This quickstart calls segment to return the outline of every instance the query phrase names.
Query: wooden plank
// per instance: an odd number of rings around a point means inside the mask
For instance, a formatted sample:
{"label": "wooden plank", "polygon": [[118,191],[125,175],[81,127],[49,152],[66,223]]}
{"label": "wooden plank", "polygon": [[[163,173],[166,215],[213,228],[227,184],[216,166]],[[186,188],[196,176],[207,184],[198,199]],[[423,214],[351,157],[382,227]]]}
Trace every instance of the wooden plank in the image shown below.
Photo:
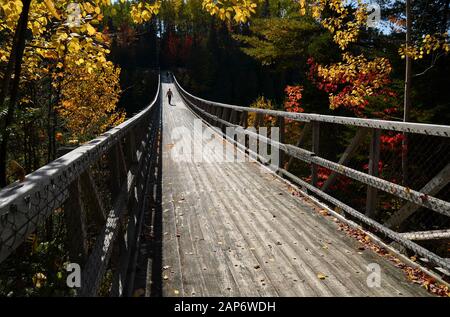
{"label": "wooden plank", "polygon": [[[216,232],[216,222],[217,218],[206,216],[210,211],[211,204],[207,203],[209,195],[204,195],[204,189],[200,194],[204,179],[196,164],[186,164],[178,165],[177,169],[183,169],[186,173],[186,179],[181,180],[180,189],[185,200],[184,206],[189,206],[189,210],[183,210],[190,223],[191,229],[195,243],[195,249],[202,267],[202,274],[207,284],[208,290],[211,296],[239,296],[241,288],[236,286],[235,272],[228,265],[227,253],[222,249],[224,246],[219,245],[222,236]],[[195,137],[193,141],[197,143],[204,141]]]}
{"label": "wooden plank", "polygon": [[[183,275],[181,268],[179,239],[175,219],[175,214],[172,193],[168,191],[168,185],[163,185],[163,193],[165,193],[162,200],[162,218],[164,231],[163,234],[162,265],[162,272],[152,272],[152,274],[158,276],[152,276],[152,280],[161,281],[162,285],[162,295],[173,297],[184,296]],[[151,288],[153,285],[149,284],[146,293],[151,294]]]}
{"label": "wooden plank", "polygon": [[[197,168],[199,179],[197,188],[199,189],[203,186],[203,190],[194,191],[200,195],[199,199],[206,211],[201,218],[205,221],[211,223],[205,228],[210,228],[215,234],[211,235],[208,243],[215,245],[217,249],[214,255],[222,259],[223,265],[227,266],[234,279],[231,283],[227,283],[229,286],[223,289],[223,295],[228,296],[235,296],[236,292],[242,296],[252,296],[256,292],[261,296],[269,296],[277,293],[270,283],[268,278],[264,271],[255,269],[255,263],[259,263],[252,253],[251,247],[246,243],[242,232],[234,225],[234,221],[229,216],[234,210],[227,208],[226,203],[222,198],[215,194],[211,195],[210,192],[214,185],[217,174],[207,173],[212,169]],[[221,189],[220,193],[225,193]]]}
{"label": "wooden plank", "polygon": [[[234,245],[230,242],[229,244],[225,242],[230,240],[226,237],[224,237],[225,233],[221,227],[223,226],[222,221],[215,221],[216,217],[207,217],[203,216],[198,220],[201,224],[202,231],[204,232],[204,237],[208,237],[207,245],[216,245],[215,253],[211,252],[215,257],[224,258],[231,258],[233,265],[229,266],[229,270],[238,276],[243,276],[248,269],[249,268],[242,267],[246,262],[241,259],[236,259],[238,251],[234,252],[227,252],[230,250],[224,250],[225,245]],[[219,270],[215,274],[223,277],[224,281],[229,281],[220,284],[229,285],[226,287],[222,287],[221,294],[229,296],[234,294],[238,291],[247,295],[251,294],[247,286],[249,282],[248,279],[241,279],[237,278],[234,280],[239,281],[240,285],[238,289],[232,286],[234,283],[226,272],[228,270],[222,265],[226,265],[230,262],[226,260],[223,264],[214,266]],[[209,183],[209,177],[199,170],[200,174],[194,174],[201,176],[201,182],[197,175],[197,177],[192,176],[191,181],[189,181],[184,177],[176,177],[172,180],[175,182],[179,182],[188,188],[183,191],[188,191],[192,194],[206,191],[211,184],[204,186],[193,191],[193,187],[191,183],[193,180],[198,187]],[[192,169],[185,170],[186,164],[181,164],[178,168],[175,166],[171,167],[171,171],[177,172],[178,170],[189,171]],[[208,201],[209,196],[206,192],[200,200],[203,206],[207,209],[208,204],[204,204],[202,203]],[[201,250],[203,254],[210,248],[204,247]],[[174,122],[173,125],[188,124],[181,122]],[[205,254],[204,257],[211,258],[211,255]],[[218,239],[217,233],[221,238],[220,242]],[[253,270],[254,262],[250,269]],[[217,242],[223,243],[220,246]],[[185,197],[185,201],[189,198]],[[263,296],[266,293],[262,292]],[[192,123],[191,125],[187,127],[192,127]],[[189,164],[190,167],[193,164]],[[194,175],[192,171],[191,175]],[[215,230],[221,230],[218,232]],[[250,259],[246,260],[250,262]],[[241,264],[238,264],[240,260]],[[237,264],[237,267],[233,266]],[[211,220],[211,224],[209,220]],[[189,292],[187,292],[188,296]]]}
{"label": "wooden plank", "polygon": [[[277,184],[271,188],[269,195],[263,194],[264,189],[253,190],[256,184],[266,183],[264,177],[249,177],[248,172],[244,173],[242,167],[231,173],[235,173],[234,178],[239,178],[246,186],[247,190],[243,192],[243,196],[248,198],[250,206],[254,206],[255,219],[264,219],[263,223],[257,224],[258,228],[264,227],[265,222],[269,236],[279,236],[274,240],[273,245],[281,249],[287,260],[286,265],[293,264],[299,266],[297,270],[298,281],[302,281],[304,292],[296,294],[302,296],[315,296],[333,293],[341,295],[349,293],[348,287],[338,282],[348,279],[343,264],[348,255],[344,251],[334,254],[333,259],[324,260],[326,255],[332,251],[332,245],[328,244],[330,232],[320,233],[323,229],[315,223],[310,223],[309,208],[304,204],[300,206],[292,204],[290,197],[286,198],[278,192],[272,193],[274,188],[278,188]],[[327,273],[333,280],[333,285],[329,290],[323,289],[323,284],[316,278],[319,272]],[[349,282],[353,294],[364,294],[354,284]],[[291,210],[297,210],[301,215],[300,221],[296,223],[297,216]],[[328,264],[334,261],[340,265],[335,267]],[[361,272],[363,268],[359,267],[353,271]],[[299,232],[299,228],[305,229]],[[339,247],[340,251],[345,248]],[[274,179],[272,183],[278,181]],[[278,258],[277,262],[282,261]]]}
{"label": "wooden plank", "polygon": [[[344,234],[337,232],[333,222],[328,222],[324,219],[320,219],[321,216],[312,210],[315,206],[310,203],[308,205],[299,200],[293,200],[289,193],[281,195],[278,192],[277,180],[267,175],[271,182],[261,180],[257,175],[261,175],[256,169],[251,175],[248,170],[234,167],[229,169],[230,174],[233,170],[235,175],[230,177],[243,182],[243,177],[255,183],[245,187],[255,189],[251,193],[241,190],[244,197],[254,197],[255,193],[261,200],[268,199],[264,206],[280,220],[280,212],[287,214],[286,229],[279,225],[274,225],[272,230],[289,231],[301,233],[300,237],[293,240],[301,246],[308,244],[302,240],[309,236],[315,241],[310,244],[309,250],[317,249],[330,254],[325,260],[333,264],[338,272],[329,271],[331,276],[339,276],[344,273],[344,277],[340,276],[340,281],[352,279],[363,291],[360,296],[371,294],[375,296],[383,296],[395,294],[402,294],[406,296],[412,296],[420,291],[413,288],[403,279],[402,272],[391,265],[383,260],[377,255],[369,251],[362,254],[358,249],[361,245]],[[365,275],[366,265],[373,262],[380,263],[386,273],[382,276],[384,281],[381,289],[369,289],[365,283]],[[352,294],[358,294],[354,286],[350,288]],[[271,208],[270,204],[275,201],[278,202]],[[260,212],[266,209],[262,207],[257,209]],[[258,186],[262,184],[266,184],[262,189]],[[325,243],[326,250],[321,249]],[[286,206],[282,209],[278,204]],[[296,252],[301,255],[301,250]],[[320,258],[320,253],[316,256]]]}
{"label": "wooden plank", "polygon": [[[258,264],[267,274],[269,278],[268,282],[274,287],[281,296],[304,296],[308,294],[313,297],[324,290],[323,285],[316,289],[310,287],[306,280],[315,279],[316,275],[294,260],[294,258],[302,259],[301,253],[294,254],[291,250],[285,250],[285,245],[286,241],[277,233],[277,228],[270,226],[268,218],[262,217],[263,211],[257,201],[247,198],[249,194],[242,191],[237,191],[228,194],[238,196],[232,201],[229,196],[226,200],[231,207],[233,220],[249,238],[247,242],[254,250],[258,260]],[[224,191],[220,191],[219,195],[223,195]]]}
{"label": "wooden plank", "polygon": [[[152,280],[161,285],[162,289],[161,291],[163,296],[184,296],[185,293],[183,285],[183,274],[181,269],[179,237],[178,238],[174,203],[172,179],[175,177],[170,156],[173,143],[170,127],[174,125],[172,116],[168,116],[171,109],[166,103],[163,103],[163,124],[164,126],[162,140],[162,194],[161,203],[163,228],[162,255],[161,272],[153,272]],[[148,285],[146,293],[151,293],[149,287],[154,288],[156,285]],[[163,91],[169,87],[164,85]]]}
{"label": "wooden plank", "polygon": [[[200,266],[202,276],[204,281],[208,296],[239,296],[239,290],[231,274],[228,266],[228,262],[218,244],[220,239],[215,233],[210,221],[209,217],[205,217],[205,213],[209,211],[203,203],[205,196],[200,201],[197,197],[196,193],[189,194],[185,192],[186,196],[185,200],[185,204],[190,206],[190,208],[183,208],[183,212],[190,228],[190,232],[194,245],[194,252],[197,256],[198,265]],[[189,294],[193,296],[198,294]]]}
{"label": "wooden plank", "polygon": [[[191,208],[187,202],[188,198],[185,194],[183,188],[185,184],[190,182],[187,173],[179,175],[178,180],[172,180],[175,217],[175,221],[177,230],[178,242],[182,251],[179,253],[182,271],[184,296],[208,296],[217,295],[219,285],[215,285],[214,278],[204,270],[207,266],[204,259],[198,251],[197,247],[199,240],[203,238],[200,232],[193,233],[191,224],[194,216],[190,215],[195,212]],[[185,117],[181,116],[172,116],[174,126],[186,126]],[[186,163],[177,161],[176,159],[168,158],[171,162],[172,168],[176,172],[180,163],[185,168]],[[167,115],[173,115],[177,111],[172,111]],[[191,138],[188,134],[185,138]]]}

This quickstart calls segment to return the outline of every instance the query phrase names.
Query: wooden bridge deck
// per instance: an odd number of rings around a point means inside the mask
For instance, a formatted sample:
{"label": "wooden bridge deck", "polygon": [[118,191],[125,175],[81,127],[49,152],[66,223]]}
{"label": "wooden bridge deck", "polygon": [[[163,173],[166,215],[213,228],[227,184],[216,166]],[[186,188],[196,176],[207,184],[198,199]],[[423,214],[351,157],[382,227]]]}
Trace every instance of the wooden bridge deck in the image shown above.
{"label": "wooden bridge deck", "polygon": [[[162,216],[162,296],[426,296],[427,292],[419,286],[407,281],[402,271],[383,258],[369,250],[362,251],[358,249],[361,244],[337,229],[337,224],[313,210],[313,202],[292,195],[289,191],[289,186],[271,173],[264,173],[256,162],[227,163],[214,160],[207,162],[181,162],[173,158],[173,148],[176,141],[172,138],[174,129],[184,126],[192,132],[195,116],[184,104],[174,85],[162,83],[163,103]],[[371,262],[381,265],[381,288],[369,288],[366,283],[368,266]],[[169,86],[174,93],[172,106],[168,105],[165,95]],[[212,143],[224,144],[222,138],[217,134]],[[325,279],[319,279],[318,274],[326,275]],[[192,134],[183,136],[192,140]],[[198,137],[192,142],[201,142]]]}

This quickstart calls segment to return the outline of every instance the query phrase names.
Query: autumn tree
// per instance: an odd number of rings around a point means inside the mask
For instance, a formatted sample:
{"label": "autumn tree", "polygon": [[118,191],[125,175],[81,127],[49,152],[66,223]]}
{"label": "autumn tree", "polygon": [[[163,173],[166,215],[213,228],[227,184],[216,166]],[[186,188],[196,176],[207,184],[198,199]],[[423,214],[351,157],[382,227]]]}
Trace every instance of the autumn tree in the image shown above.
{"label": "autumn tree", "polygon": [[101,66],[94,69],[84,67],[84,62],[83,55],[77,55],[76,57],[70,56],[66,57],[69,61],[66,66],[66,73],[61,83],[61,99],[59,104],[56,109],[62,121],[62,125],[67,132],[63,135],[65,139],[66,143],[75,144],[88,141],[108,129],[120,123],[124,120],[124,113],[115,109],[120,95],[121,90],[119,81],[120,69],[116,67],[110,62],[103,63]]}
{"label": "autumn tree", "polygon": [[[32,84],[36,89],[51,90],[47,113],[48,160],[55,159],[58,118],[67,123],[75,117],[64,118],[62,101],[76,100],[67,96],[69,91],[80,97],[79,91],[70,88],[69,81],[84,79],[91,83],[97,78],[101,84],[96,92],[100,94],[106,93],[110,98],[99,104],[105,109],[93,109],[94,104],[85,104],[84,106],[112,116],[111,123],[116,122],[117,116],[114,112],[119,91],[117,83],[117,71],[108,61],[109,48],[110,42],[107,34],[102,33],[103,10],[111,5],[110,0],[99,0],[81,1],[74,5],[70,0],[55,1],[49,0],[0,0],[0,35],[3,39],[0,48],[0,72],[1,76],[0,105],[2,106],[0,156],[0,185],[6,185],[6,179],[9,143],[16,117],[20,115],[33,98],[25,88]],[[159,2],[141,1],[133,1],[132,6],[131,17],[137,24],[149,19],[158,12]],[[106,119],[102,119],[100,127],[105,128]],[[103,72],[104,78],[94,77]],[[73,73],[81,74],[79,78],[74,77]],[[105,78],[106,74],[111,77],[110,82]],[[67,127],[75,127],[72,123]],[[79,131],[74,133],[79,135]]]}

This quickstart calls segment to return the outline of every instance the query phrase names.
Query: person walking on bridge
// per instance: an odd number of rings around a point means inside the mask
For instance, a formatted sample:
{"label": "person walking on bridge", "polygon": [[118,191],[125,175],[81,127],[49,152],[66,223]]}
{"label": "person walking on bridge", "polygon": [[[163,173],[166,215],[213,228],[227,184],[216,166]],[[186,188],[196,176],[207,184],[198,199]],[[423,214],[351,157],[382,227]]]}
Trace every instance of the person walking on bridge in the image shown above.
{"label": "person walking on bridge", "polygon": [[171,101],[173,94],[173,93],[170,88],[169,89],[166,94],[167,98],[168,96],[169,105],[171,105]]}

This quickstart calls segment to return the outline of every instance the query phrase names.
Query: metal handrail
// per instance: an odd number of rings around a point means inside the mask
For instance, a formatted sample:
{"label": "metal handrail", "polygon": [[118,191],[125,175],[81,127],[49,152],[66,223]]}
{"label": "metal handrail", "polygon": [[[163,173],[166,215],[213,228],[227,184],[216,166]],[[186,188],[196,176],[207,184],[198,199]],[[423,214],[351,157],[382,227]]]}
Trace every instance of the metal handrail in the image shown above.
{"label": "metal handrail", "polygon": [[80,146],[68,153],[33,172],[27,175],[24,181],[11,184],[0,191],[0,263],[6,259],[26,238],[31,233],[36,229],[37,225],[42,223],[55,209],[61,207],[69,195],[68,186],[88,170],[91,165],[96,162],[113,147],[118,145],[120,141],[143,122],[157,105],[160,95],[161,80],[159,75],[157,93],[152,102],[144,109],[134,116],[96,138]]}
{"label": "metal handrail", "polygon": [[279,116],[301,122],[309,122],[313,121],[353,126],[358,127],[373,128],[401,132],[413,133],[446,137],[450,137],[450,126],[421,123],[405,122],[374,119],[356,118],[350,117],[325,115],[310,113],[296,113],[277,110],[260,109],[233,105],[210,101],[193,95],[185,90],[178,82],[176,78],[174,77],[175,82],[178,88],[185,94],[190,97],[209,105],[230,109],[237,111],[243,111],[257,113],[279,117]]}

